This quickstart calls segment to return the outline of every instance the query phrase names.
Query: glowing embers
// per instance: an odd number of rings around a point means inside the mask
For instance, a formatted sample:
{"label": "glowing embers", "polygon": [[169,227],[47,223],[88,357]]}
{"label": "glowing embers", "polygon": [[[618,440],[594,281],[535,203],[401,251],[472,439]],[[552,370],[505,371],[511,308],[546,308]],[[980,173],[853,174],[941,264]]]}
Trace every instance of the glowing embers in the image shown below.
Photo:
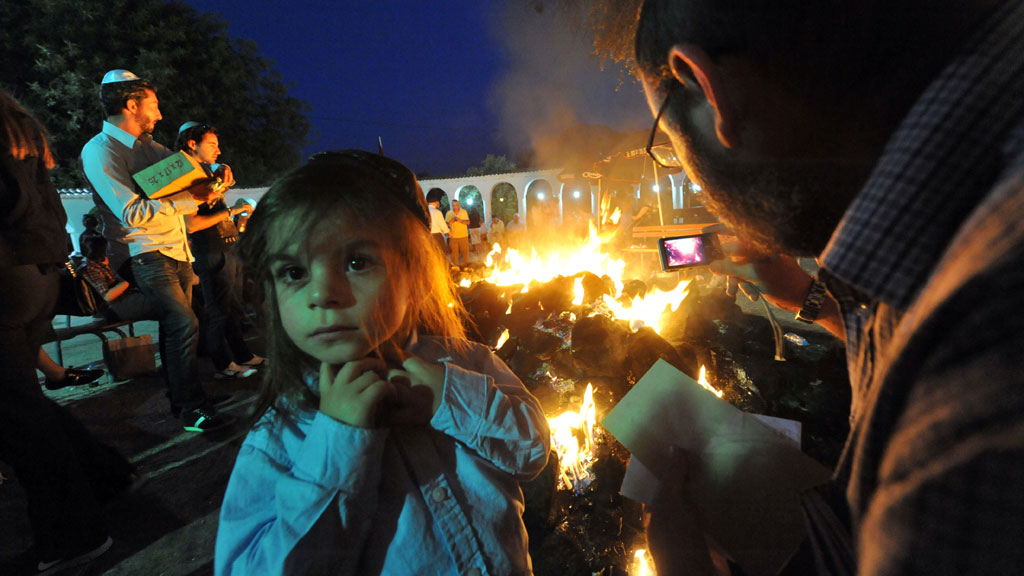
{"label": "glowing embers", "polygon": [[578,412],[568,411],[548,420],[551,432],[552,446],[558,456],[560,470],[558,488],[573,490],[577,495],[593,481],[592,466],[595,460],[595,438],[596,408],[593,397],[593,387],[589,382]]}

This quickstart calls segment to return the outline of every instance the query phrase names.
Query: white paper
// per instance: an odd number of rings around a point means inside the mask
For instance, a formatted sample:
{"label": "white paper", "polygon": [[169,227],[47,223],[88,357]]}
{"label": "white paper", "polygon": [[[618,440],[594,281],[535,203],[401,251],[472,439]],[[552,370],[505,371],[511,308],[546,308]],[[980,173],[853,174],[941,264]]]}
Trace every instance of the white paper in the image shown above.
{"label": "white paper", "polygon": [[[744,413],[703,388],[699,383],[660,359],[602,421],[603,427],[620,441],[632,454],[623,494],[648,503],[656,492],[658,479],[672,482],[667,469],[672,444],[698,457],[686,463],[695,467],[689,470],[690,497],[700,510],[708,533],[746,573],[756,576],[776,574],[797,550],[806,533],[799,498],[800,491],[829,481],[830,472],[793,445],[791,428],[789,439],[768,428],[752,415]],[[643,469],[633,471],[638,460]]]}

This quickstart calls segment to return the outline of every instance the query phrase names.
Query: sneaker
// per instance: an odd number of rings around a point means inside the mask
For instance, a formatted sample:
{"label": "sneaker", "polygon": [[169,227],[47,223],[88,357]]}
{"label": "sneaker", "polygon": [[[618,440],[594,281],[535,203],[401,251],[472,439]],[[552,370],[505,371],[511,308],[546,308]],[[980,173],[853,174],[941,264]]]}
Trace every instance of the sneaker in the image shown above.
{"label": "sneaker", "polygon": [[239,363],[239,365],[245,367],[254,368],[262,366],[268,364],[268,360],[265,358],[257,355],[253,355],[251,359],[245,362]]}
{"label": "sneaker", "polygon": [[229,426],[235,422],[234,418],[217,413],[213,407],[201,407],[191,410],[182,411],[182,418],[185,430],[191,432],[205,432]]}
{"label": "sneaker", "polygon": [[85,564],[97,558],[109,550],[113,542],[110,537],[104,537],[103,541],[97,545],[92,544],[67,553],[65,557],[60,557],[48,559],[45,557],[23,558],[16,567],[19,573],[43,576],[54,574],[68,568]]}
{"label": "sneaker", "polygon": [[90,384],[96,381],[104,374],[104,370],[91,370],[85,369],[65,368],[65,378],[58,380],[45,379],[44,385],[47,390],[56,390],[72,386]]}
{"label": "sneaker", "polygon": [[[215,407],[220,407],[229,403],[234,397],[232,394],[214,394],[210,395],[207,395],[207,403]],[[176,418],[181,418],[182,408],[179,406],[172,405],[170,410],[172,415]]]}
{"label": "sneaker", "polygon": [[214,378],[220,380],[225,379],[248,378],[258,371],[254,368],[242,366],[234,362],[231,362],[228,367],[222,370],[218,370],[214,372]]}

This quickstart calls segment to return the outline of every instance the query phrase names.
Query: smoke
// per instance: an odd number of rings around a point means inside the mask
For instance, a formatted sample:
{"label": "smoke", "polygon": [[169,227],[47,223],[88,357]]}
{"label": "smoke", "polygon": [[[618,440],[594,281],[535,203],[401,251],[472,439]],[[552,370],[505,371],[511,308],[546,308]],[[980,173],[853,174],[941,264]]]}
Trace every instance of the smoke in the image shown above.
{"label": "smoke", "polygon": [[491,97],[491,106],[496,110],[505,143],[510,150],[532,149],[535,153],[534,164],[542,166],[558,162],[564,158],[553,158],[552,142],[563,140],[558,137],[579,125],[603,126],[620,133],[649,129],[652,119],[641,88],[621,66],[608,60],[603,68],[600,59],[591,53],[593,40],[591,30],[582,30],[563,10],[549,9],[537,10],[537,3],[524,0],[507,0],[494,13],[493,31],[502,45],[507,62],[507,74],[499,80]]}

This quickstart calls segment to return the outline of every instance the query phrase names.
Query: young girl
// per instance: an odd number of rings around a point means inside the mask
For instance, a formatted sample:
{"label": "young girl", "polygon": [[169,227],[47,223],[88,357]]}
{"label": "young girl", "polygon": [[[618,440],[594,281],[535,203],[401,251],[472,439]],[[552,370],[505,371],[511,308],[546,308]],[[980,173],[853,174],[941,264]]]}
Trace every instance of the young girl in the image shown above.
{"label": "young girl", "polygon": [[422,192],[409,169],[385,157],[357,151],[321,153],[274,184],[256,208],[243,241],[244,254],[264,287],[271,364],[256,405],[257,422],[240,450],[221,510],[215,562],[216,574],[532,574],[517,480],[532,478],[544,467],[549,447],[548,426],[538,403],[506,365],[483,346],[464,340],[463,310],[447,272],[444,256],[430,237],[428,213]]}

